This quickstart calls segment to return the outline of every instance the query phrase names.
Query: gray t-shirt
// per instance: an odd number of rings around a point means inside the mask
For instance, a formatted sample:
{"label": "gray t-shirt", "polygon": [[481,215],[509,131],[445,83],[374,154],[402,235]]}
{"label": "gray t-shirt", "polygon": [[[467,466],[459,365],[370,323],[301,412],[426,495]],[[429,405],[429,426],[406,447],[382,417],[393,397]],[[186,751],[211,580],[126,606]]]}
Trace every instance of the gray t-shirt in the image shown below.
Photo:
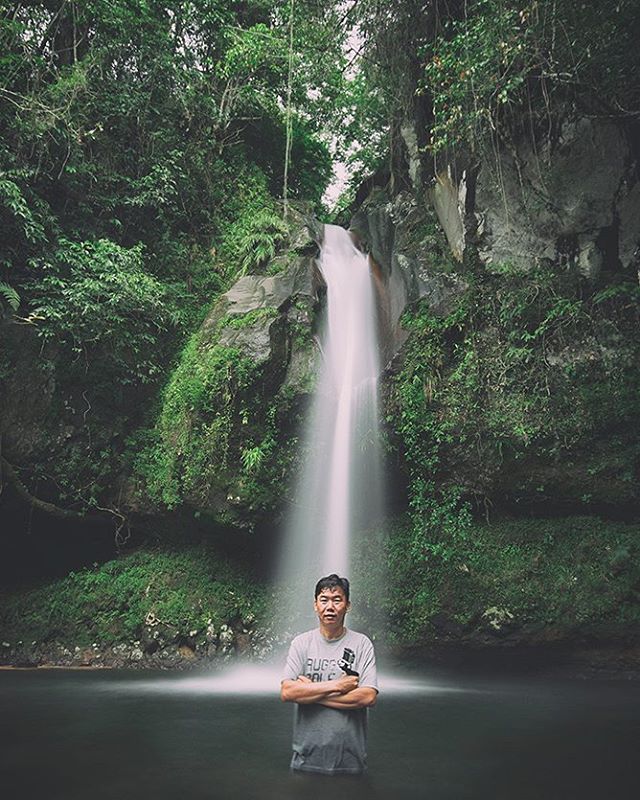
{"label": "gray t-shirt", "polygon": [[[361,773],[366,767],[367,709],[334,709],[315,704],[296,704],[294,717],[292,769],[311,772],[330,773]],[[378,689],[374,649],[372,643],[365,635],[349,630],[340,639],[327,641],[317,628],[299,635],[292,641],[282,679],[296,680],[302,674],[315,682],[331,680],[345,675],[337,663],[349,649],[354,655],[351,666],[359,675],[359,686]]]}

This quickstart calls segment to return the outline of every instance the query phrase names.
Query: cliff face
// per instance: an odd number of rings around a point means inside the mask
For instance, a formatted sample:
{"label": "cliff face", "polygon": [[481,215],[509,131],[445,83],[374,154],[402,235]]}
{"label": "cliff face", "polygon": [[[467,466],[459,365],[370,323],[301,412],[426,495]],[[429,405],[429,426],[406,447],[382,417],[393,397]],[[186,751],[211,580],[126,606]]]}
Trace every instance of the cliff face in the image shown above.
{"label": "cliff face", "polygon": [[499,148],[479,165],[466,170],[449,161],[437,173],[428,193],[453,250],[459,259],[467,246],[475,248],[483,265],[490,271],[494,265],[508,264],[517,270],[526,272],[544,264],[576,273],[592,284],[611,281],[616,276],[634,279],[640,266],[640,190],[636,127],[607,119],[588,118],[566,113],[557,122],[553,134],[538,141],[523,137]]}
{"label": "cliff face", "polygon": [[[640,350],[635,333],[640,315],[637,275],[640,246],[640,185],[631,129],[612,122],[567,116],[554,129],[554,139],[511,141],[484,163],[453,156],[430,177],[415,148],[407,147],[407,182],[414,186],[397,193],[375,188],[354,215],[349,226],[355,238],[371,255],[378,292],[384,367],[383,392],[390,439],[399,456],[413,505],[416,487],[430,481],[439,487],[431,501],[440,509],[445,486],[461,501],[468,500],[494,512],[597,513],[632,516],[640,495],[637,411],[640,406]],[[283,487],[296,467],[296,436],[306,395],[313,385],[316,330],[324,294],[312,251],[320,233],[305,228],[297,235],[308,255],[281,256],[283,270],[274,277],[245,276],[217,302],[198,336],[197,361],[216,348],[251,361],[253,371],[232,401],[200,411],[191,403],[185,417],[166,394],[165,407],[173,409],[162,436],[177,455],[172,456],[172,485],[187,505],[237,524],[269,519],[278,507]],[[206,468],[193,468],[202,451],[210,454]],[[165,486],[157,496],[173,501]]]}
{"label": "cliff face", "polygon": [[145,443],[134,466],[135,481],[129,500],[133,509],[156,515],[180,505],[230,526],[249,527],[277,514],[283,501],[283,476],[288,474],[295,456],[299,420],[314,384],[318,351],[315,340],[317,319],[326,287],[315,262],[323,229],[315,220],[297,213],[291,214],[288,250],[270,261],[260,275],[244,275],[216,301],[201,326],[188,342],[165,388],[157,422],[145,435]]}
{"label": "cliff face", "polygon": [[[424,298],[405,319],[405,346],[386,377],[387,414],[415,481],[420,479],[420,465],[429,462],[437,482],[457,486],[460,492],[495,508],[546,507],[548,511],[596,511],[633,514],[640,493],[637,412],[640,407],[640,353],[636,334],[639,317],[640,183],[632,129],[609,121],[565,117],[552,140],[510,142],[486,162],[472,162],[467,156],[451,157],[427,180],[424,166],[412,163],[419,156],[407,145],[407,175],[414,187],[392,198],[374,192],[353,220],[376,260],[392,273],[391,283],[400,281],[404,264],[415,264],[421,287],[410,296]],[[410,396],[410,387],[422,386],[422,396]]]}
{"label": "cliff face", "polygon": [[[314,388],[321,352],[318,335],[325,310],[325,284],[317,263],[323,226],[311,217],[297,216],[292,221],[291,242],[285,251],[268,262],[262,275],[245,275],[217,300],[201,327],[184,350],[164,392],[158,422],[148,434],[146,444],[136,462],[136,484],[129,496],[132,509],[157,515],[180,505],[227,525],[250,528],[276,520],[287,504],[301,456],[300,435],[310,394]],[[410,197],[407,206],[397,209],[391,201],[381,208],[375,202],[362,211],[352,227],[353,240],[367,247],[370,237],[374,237],[372,256],[381,322],[381,343],[387,362],[399,352],[408,335],[399,321],[407,308],[423,298],[442,316],[452,311],[466,284],[460,278],[422,271],[420,255],[411,251],[417,217]]]}
{"label": "cliff face", "polygon": [[[480,644],[637,637],[639,568],[638,545],[640,364],[638,262],[640,215],[635,212],[640,189],[630,129],[576,117],[560,126],[564,138],[550,143],[512,142],[484,164],[461,156],[440,165],[431,178],[416,149],[406,151],[413,164],[399,193],[377,187],[355,213],[350,226],[356,241],[371,254],[378,295],[384,360],[382,392],[390,457],[389,482],[396,485],[397,518],[389,521],[382,545],[355,556],[354,578],[366,603],[384,616],[381,632],[407,644],[453,638]],[[300,459],[299,428],[314,381],[318,355],[316,335],[324,304],[324,284],[315,262],[322,230],[311,218],[293,215],[288,247],[256,275],[246,275],[219,298],[183,351],[160,396],[155,423],[138,431],[129,452],[131,466],[121,485],[118,509],[135,519],[143,514],[158,523],[182,508],[207,534],[220,524],[247,529],[278,519]],[[5,453],[27,473],[46,461],[77,450],[87,432],[81,393],[60,412],[55,374],[43,372],[27,335],[17,331],[13,378],[5,383]],[[387,594],[379,596],[384,572],[392,574]],[[26,384],[34,388],[21,403],[20,393]]]}

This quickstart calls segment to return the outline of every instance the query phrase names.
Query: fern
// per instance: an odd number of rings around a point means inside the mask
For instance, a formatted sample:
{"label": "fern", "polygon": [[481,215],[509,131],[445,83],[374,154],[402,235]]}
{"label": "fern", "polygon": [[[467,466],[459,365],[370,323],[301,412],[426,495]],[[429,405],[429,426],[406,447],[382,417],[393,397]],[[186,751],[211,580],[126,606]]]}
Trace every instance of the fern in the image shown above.
{"label": "fern", "polygon": [[20,296],[14,288],[4,282],[0,282],[0,294],[7,305],[15,311],[19,308],[20,302]]}
{"label": "fern", "polygon": [[286,239],[287,229],[286,223],[278,216],[270,211],[264,211],[254,217],[246,229],[242,232],[239,244],[240,266],[239,275],[244,275],[252,270],[262,266],[275,255],[280,244]]}

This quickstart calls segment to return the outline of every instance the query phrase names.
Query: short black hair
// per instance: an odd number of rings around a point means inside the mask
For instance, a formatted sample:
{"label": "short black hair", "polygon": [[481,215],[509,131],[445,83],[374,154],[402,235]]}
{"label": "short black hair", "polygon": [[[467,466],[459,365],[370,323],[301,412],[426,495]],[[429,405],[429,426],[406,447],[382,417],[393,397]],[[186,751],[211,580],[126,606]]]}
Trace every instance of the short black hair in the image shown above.
{"label": "short black hair", "polygon": [[314,598],[318,597],[322,590],[332,588],[341,588],[345,595],[346,600],[349,601],[350,589],[349,580],[334,573],[322,578],[316,583]]}

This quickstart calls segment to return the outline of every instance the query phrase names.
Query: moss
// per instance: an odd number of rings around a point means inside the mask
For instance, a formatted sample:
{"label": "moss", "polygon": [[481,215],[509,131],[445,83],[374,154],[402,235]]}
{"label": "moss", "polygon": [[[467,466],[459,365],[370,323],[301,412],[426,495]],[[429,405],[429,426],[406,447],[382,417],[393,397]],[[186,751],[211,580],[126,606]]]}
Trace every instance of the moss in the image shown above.
{"label": "moss", "polygon": [[297,296],[288,312],[289,328],[293,342],[296,348],[303,350],[310,350],[316,346],[316,332],[314,302],[311,298]]}
{"label": "moss", "polygon": [[640,446],[635,422],[640,401],[640,352],[634,332],[640,312],[640,301],[634,287],[620,288],[603,301],[601,292],[589,298],[574,280],[549,269],[532,270],[528,275],[516,274],[505,264],[493,274],[469,275],[469,290],[449,318],[435,318],[423,304],[405,316],[404,324],[411,334],[402,368],[394,380],[387,414],[406,454],[411,482],[411,504],[427,523],[443,504],[445,493],[523,503],[546,501],[596,508],[630,505],[638,499],[634,477]]}
{"label": "moss", "polygon": [[[199,510],[215,510],[218,523],[251,525],[282,501],[282,489],[294,458],[296,429],[299,421],[294,391],[282,387],[273,397],[273,375],[237,348],[202,343],[197,333],[188,343],[164,392],[156,424],[138,434],[130,443],[140,496],[157,506],[172,509],[186,503]],[[258,319],[275,317],[278,311],[267,307],[238,317],[225,318],[222,323],[238,328],[255,324]],[[285,320],[292,338],[302,338],[303,324],[295,319]]]}
{"label": "moss", "polygon": [[251,327],[260,320],[273,318],[277,317],[279,312],[277,308],[268,306],[263,308],[254,309],[243,314],[227,314],[221,320],[218,326],[219,331],[223,328],[241,329]]}
{"label": "moss", "polygon": [[285,272],[293,267],[296,263],[299,257],[297,253],[288,250],[283,253],[278,255],[270,260],[268,263],[266,273],[270,276],[274,276]]}
{"label": "moss", "polygon": [[73,573],[51,584],[5,597],[0,604],[0,619],[3,639],[10,641],[57,641],[80,646],[94,642],[109,644],[140,639],[149,623],[161,626],[166,637],[176,640],[196,632],[195,637],[202,636],[208,624],[218,630],[222,624],[249,627],[264,614],[266,593],[249,573],[220,558],[213,550],[205,546],[183,546],[180,550],[164,549],[137,552],[92,568]]}
{"label": "moss", "polygon": [[250,401],[250,390],[260,373],[260,369],[251,358],[243,355],[236,349],[217,345],[202,345],[199,334],[195,334],[184,349],[179,363],[164,391],[158,422],[153,429],[142,433],[134,444],[143,447],[135,460],[136,475],[142,480],[143,490],[154,502],[172,508],[180,504],[186,496],[195,494],[204,498],[218,487],[223,491],[228,478],[227,470],[231,459],[239,458],[239,445],[233,438],[233,431],[248,420],[247,405]]}
{"label": "moss", "polygon": [[[608,522],[593,515],[634,514],[638,499],[637,466],[640,455],[637,420],[640,403],[640,352],[636,334],[640,303],[637,287],[621,282],[590,294],[575,276],[546,267],[519,274],[507,264],[493,265],[491,275],[468,255],[464,267],[468,290],[449,317],[434,317],[426,304],[418,304],[402,320],[410,334],[399,370],[388,387],[387,418],[392,438],[405,457],[409,481],[409,520],[404,520],[389,540],[389,568],[394,588],[386,601],[399,638],[406,642],[435,635],[430,621],[437,613],[462,626],[479,626],[480,615],[488,608],[508,609],[519,623],[554,624],[570,629],[583,623],[610,622],[622,625],[640,620],[637,527]],[[478,512],[529,514],[532,508],[555,509],[574,516],[553,520],[510,520],[489,526],[479,523]],[[629,554],[622,572],[610,566],[614,553]]]}
{"label": "moss", "polygon": [[587,516],[546,519],[504,519],[491,524],[475,522],[468,527],[468,536],[459,540],[446,557],[426,546],[411,518],[398,518],[385,534],[382,550],[386,564],[371,564],[371,546],[360,554],[357,580],[365,605],[380,609],[382,620],[388,614],[389,623],[382,622],[382,633],[402,644],[416,644],[434,637],[433,618],[440,614],[460,626],[460,635],[483,626],[482,615],[489,608],[506,609],[513,615],[514,626],[553,626],[569,635],[578,628],[585,630],[605,623],[622,628],[640,623],[640,526],[613,522]]}

